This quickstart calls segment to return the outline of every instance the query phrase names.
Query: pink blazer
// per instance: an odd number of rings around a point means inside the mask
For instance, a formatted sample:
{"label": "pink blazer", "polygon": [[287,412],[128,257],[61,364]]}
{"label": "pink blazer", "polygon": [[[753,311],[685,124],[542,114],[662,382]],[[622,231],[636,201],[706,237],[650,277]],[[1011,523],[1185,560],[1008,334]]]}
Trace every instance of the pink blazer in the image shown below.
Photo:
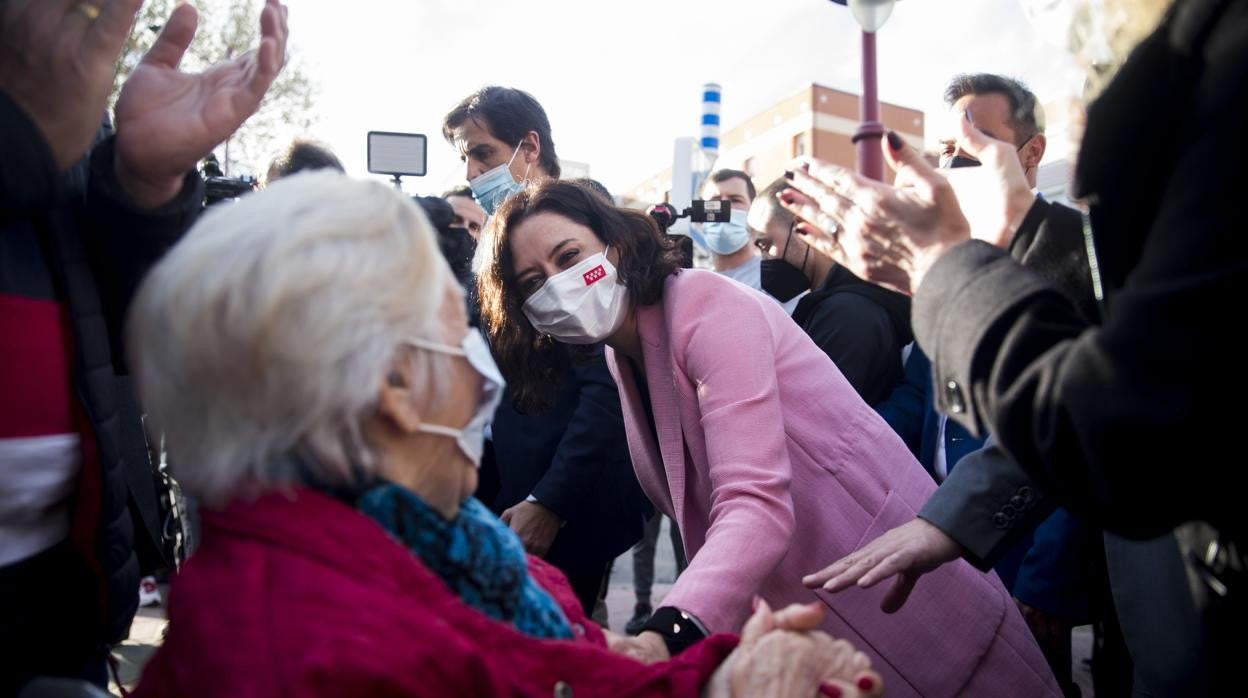
{"label": "pink blazer", "polygon": [[[638,325],[658,442],[654,443],[629,361],[608,350],[608,362],[619,387],[631,456],[642,488],[658,508],[678,523],[690,564],[662,603],[693,613],[713,632],[737,631],[748,617],[756,593],[774,607],[813,600],[816,593],[803,588],[800,577],[831,563],[891,528],[912,519],[936,486],[899,438],[857,394],[833,364],[772,299],[709,271],[689,270],[668,278],[661,303],[637,308]],[[1043,657],[1017,609],[995,574],[984,575],[960,560],[922,578],[904,609],[889,616],[878,607],[887,585],[818,595],[830,609],[824,629],[868,653],[885,680],[888,696],[1061,695]]]}

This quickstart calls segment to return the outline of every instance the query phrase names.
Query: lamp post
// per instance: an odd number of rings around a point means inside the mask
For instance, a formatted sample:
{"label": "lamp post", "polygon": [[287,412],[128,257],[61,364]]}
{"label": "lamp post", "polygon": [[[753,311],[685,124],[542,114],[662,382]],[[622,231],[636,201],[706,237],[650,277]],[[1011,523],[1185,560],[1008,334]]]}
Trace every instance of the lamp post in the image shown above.
{"label": "lamp post", "polygon": [[876,33],[885,23],[891,14],[895,0],[831,0],[838,4],[847,5],[862,30],[862,93],[860,101],[860,123],[851,140],[856,144],[858,171],[865,176],[882,182],[884,173],[884,166],[880,143],[885,131],[880,119],[880,108],[877,85]]}

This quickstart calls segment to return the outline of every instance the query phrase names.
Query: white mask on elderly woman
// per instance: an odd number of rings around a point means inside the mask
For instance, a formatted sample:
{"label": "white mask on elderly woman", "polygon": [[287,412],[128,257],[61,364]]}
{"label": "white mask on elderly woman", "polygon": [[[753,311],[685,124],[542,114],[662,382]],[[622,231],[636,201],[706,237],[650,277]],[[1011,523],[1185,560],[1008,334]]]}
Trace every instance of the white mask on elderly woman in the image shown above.
{"label": "white mask on elderly woman", "polygon": [[476,467],[480,467],[484,446],[485,430],[490,423],[501,400],[505,382],[493,359],[489,348],[477,330],[471,328],[464,337],[459,347],[417,339],[407,340],[412,346],[444,354],[465,357],[468,362],[484,379],[480,401],[471,419],[461,428],[423,423],[417,428],[423,432],[453,437],[461,450]]}

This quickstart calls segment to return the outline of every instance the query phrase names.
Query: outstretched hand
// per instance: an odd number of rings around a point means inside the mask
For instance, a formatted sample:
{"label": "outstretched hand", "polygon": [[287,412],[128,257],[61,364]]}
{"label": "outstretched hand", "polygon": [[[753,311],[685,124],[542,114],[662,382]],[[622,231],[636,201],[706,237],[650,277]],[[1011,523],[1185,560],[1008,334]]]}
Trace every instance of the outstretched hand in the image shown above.
{"label": "outstretched hand", "polygon": [[888,613],[896,612],[904,605],[920,576],[960,557],[963,551],[959,544],[933,524],[920,518],[915,519],[890,530],[861,548],[817,572],[803,578],[803,584],[811,588],[821,588],[829,592],[837,592],[854,585],[865,588],[873,586],[895,575],[897,580],[882,600],[881,609]]}
{"label": "outstretched hand", "polygon": [[261,39],[259,47],[194,75],[177,69],[195,33],[198,20],[195,8],[187,3],[176,7],[155,43],[124,84],[116,106],[116,168],[119,179],[136,205],[145,208],[157,207],[177,195],[186,172],[234,132],[259,108],[261,101],[284,64],[288,31],[285,7],[277,0],[267,0],[260,17]]}

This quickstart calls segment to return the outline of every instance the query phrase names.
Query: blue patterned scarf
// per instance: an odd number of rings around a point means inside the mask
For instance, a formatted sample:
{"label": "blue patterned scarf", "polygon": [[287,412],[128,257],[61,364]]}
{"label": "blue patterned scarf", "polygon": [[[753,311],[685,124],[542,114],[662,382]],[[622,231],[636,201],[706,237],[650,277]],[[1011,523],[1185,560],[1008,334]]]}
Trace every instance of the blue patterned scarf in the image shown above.
{"label": "blue patterned scarf", "polygon": [[550,595],[538,586],[529,574],[523,546],[517,536],[478,500],[470,498],[463,503],[455,519],[448,521],[408,490],[392,483],[380,483],[364,491],[356,501],[357,509],[377,522],[414,554],[466,603],[493,618],[511,624],[525,634],[542,639],[571,639],[573,635],[565,615]]}

